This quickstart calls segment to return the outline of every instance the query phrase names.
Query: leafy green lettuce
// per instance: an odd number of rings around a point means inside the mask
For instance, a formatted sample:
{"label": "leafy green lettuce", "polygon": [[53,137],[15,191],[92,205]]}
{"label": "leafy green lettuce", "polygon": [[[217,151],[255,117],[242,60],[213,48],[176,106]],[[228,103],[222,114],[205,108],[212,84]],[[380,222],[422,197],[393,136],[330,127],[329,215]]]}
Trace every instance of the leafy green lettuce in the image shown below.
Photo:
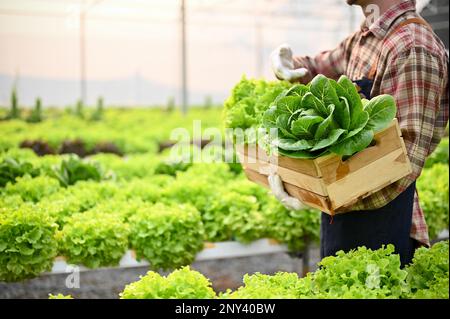
{"label": "leafy green lettuce", "polygon": [[13,209],[0,209],[0,281],[19,281],[35,277],[45,271],[49,271],[52,267],[54,259],[57,254],[57,243],[55,236],[57,230],[57,226],[52,218],[48,214],[36,211],[29,203]]}
{"label": "leafy green lettuce", "polygon": [[374,133],[383,129],[388,126],[395,116],[396,112],[395,102],[392,96],[382,95],[376,97],[364,104],[359,95],[354,85],[346,76],[342,76],[337,82],[322,75],[318,75],[307,85],[297,84],[279,94],[271,105],[264,113],[262,120],[262,125],[266,130],[277,129],[278,137],[272,139],[272,143],[277,147],[280,154],[295,158],[315,158],[330,152],[345,156],[349,156],[366,148],[373,141]]}
{"label": "leafy green lettuce", "polygon": [[143,207],[139,208],[128,220],[130,227],[130,239],[131,247],[135,249],[138,260],[144,258],[149,261],[153,269],[171,269],[190,264],[194,261],[197,253],[203,249],[204,230],[199,211],[189,204],[181,205],[174,204],[168,205],[158,203],[151,206]]}
{"label": "leafy green lettuce", "polygon": [[438,298],[449,299],[449,242],[447,241],[437,243],[430,249],[422,247],[417,250],[414,257],[413,262],[407,269],[408,274],[407,281],[411,288],[411,292],[407,297],[412,298],[427,299],[429,298],[434,299]]}
{"label": "leafy green lettuce", "polygon": [[173,272],[166,277],[164,277],[157,273],[150,270],[145,276],[141,276],[139,280],[126,286],[124,290],[120,295],[120,299],[211,299],[217,297],[214,291],[211,287],[211,282],[199,272],[190,269],[189,265]]}
{"label": "leafy green lettuce", "polygon": [[279,94],[291,85],[287,82],[268,82],[261,80],[247,79],[244,75],[241,80],[233,89],[229,98],[225,101],[224,105],[223,116],[225,127],[230,128],[240,128],[245,129],[258,126],[261,121],[263,112],[267,109]]}
{"label": "leafy green lettuce", "polygon": [[441,231],[448,229],[449,225],[449,164],[437,163],[430,168],[425,168],[421,174],[417,181],[417,186],[420,202],[420,206],[422,207],[428,228],[430,238],[435,240]]}

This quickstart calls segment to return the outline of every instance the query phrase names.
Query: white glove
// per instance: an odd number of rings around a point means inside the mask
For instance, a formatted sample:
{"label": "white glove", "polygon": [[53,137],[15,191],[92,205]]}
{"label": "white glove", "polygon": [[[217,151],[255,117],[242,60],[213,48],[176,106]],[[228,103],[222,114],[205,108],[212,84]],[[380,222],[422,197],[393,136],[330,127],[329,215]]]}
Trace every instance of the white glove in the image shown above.
{"label": "white glove", "polygon": [[282,44],[277,49],[272,52],[270,57],[273,71],[278,78],[283,80],[292,81],[300,78],[304,76],[308,73],[308,70],[305,68],[294,69],[293,55],[292,50],[288,44]]}
{"label": "white glove", "polygon": [[284,189],[284,187],[280,178],[277,174],[270,174],[268,177],[269,186],[273,194],[287,209],[294,210],[300,210],[306,208],[307,206],[303,204],[300,200],[290,196]]}

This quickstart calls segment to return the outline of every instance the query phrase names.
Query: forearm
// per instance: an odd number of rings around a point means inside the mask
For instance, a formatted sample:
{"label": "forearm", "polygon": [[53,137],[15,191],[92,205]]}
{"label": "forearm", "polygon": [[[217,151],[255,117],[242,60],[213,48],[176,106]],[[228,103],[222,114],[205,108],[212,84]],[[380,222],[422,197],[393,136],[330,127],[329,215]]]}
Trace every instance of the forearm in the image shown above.
{"label": "forearm", "polygon": [[294,56],[294,68],[303,67],[308,69],[310,78],[314,78],[317,74],[322,74],[330,78],[337,80],[340,76],[344,74],[344,68],[338,63],[334,63],[333,54],[336,55],[338,53],[331,51],[321,53],[315,57],[305,56]]}
{"label": "forearm", "polygon": [[341,75],[345,74],[346,67],[348,63],[348,56],[353,44],[356,34],[356,33],[350,36],[340,43],[334,50],[324,51],[313,57],[307,56],[294,56],[294,67],[296,68],[303,67],[309,70],[309,78],[311,79],[318,74],[323,74],[329,78],[338,79]]}

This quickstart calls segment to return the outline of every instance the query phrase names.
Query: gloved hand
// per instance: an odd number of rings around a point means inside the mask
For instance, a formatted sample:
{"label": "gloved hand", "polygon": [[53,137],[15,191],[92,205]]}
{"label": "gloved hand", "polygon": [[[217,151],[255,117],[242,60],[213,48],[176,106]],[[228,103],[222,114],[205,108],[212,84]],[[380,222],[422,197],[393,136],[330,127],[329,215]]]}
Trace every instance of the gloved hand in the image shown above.
{"label": "gloved hand", "polygon": [[285,190],[279,175],[275,174],[270,174],[268,177],[269,186],[273,194],[287,209],[294,210],[299,210],[304,209],[308,207],[299,200],[295,198],[290,196]]}
{"label": "gloved hand", "polygon": [[281,80],[294,81],[299,79],[309,73],[306,68],[302,68],[294,69],[294,65],[293,56],[292,50],[288,44],[282,44],[277,49],[272,52],[270,57],[273,71],[277,77],[277,78]]}

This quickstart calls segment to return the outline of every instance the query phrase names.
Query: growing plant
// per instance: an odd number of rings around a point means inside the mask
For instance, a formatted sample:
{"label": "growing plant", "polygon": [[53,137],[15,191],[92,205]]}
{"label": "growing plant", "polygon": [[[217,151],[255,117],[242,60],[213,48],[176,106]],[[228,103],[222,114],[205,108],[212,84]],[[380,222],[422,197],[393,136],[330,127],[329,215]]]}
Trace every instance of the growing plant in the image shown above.
{"label": "growing plant", "polygon": [[35,210],[29,205],[23,205],[19,208],[0,210],[0,281],[18,281],[32,278],[45,271],[49,271],[52,267],[54,258],[57,253],[57,244],[55,238],[55,234],[57,226],[49,215]]}
{"label": "growing plant", "polygon": [[234,240],[244,243],[248,243],[266,237],[268,226],[266,217],[260,209],[256,197],[243,195],[232,192],[228,194],[223,194],[222,198],[229,202],[228,209],[229,211],[230,227],[232,234]]}
{"label": "growing plant", "polygon": [[290,87],[290,83],[281,81],[275,82],[267,82],[263,80],[251,80],[243,76],[241,80],[233,89],[230,96],[224,103],[223,116],[224,124],[226,128],[240,128],[245,129],[257,126],[261,123],[263,113],[271,104],[282,91]]}
{"label": "growing plant", "polygon": [[146,202],[153,203],[161,200],[161,196],[163,189],[153,178],[139,179],[136,178],[125,182],[121,182],[121,189],[120,193],[116,197],[119,199],[136,199],[138,198]]}
{"label": "growing plant", "polygon": [[96,109],[93,113],[91,117],[91,120],[94,121],[98,121],[102,120],[104,111],[103,98],[101,97],[100,96],[97,100],[97,105]]}
{"label": "growing plant", "polygon": [[428,157],[425,163],[425,168],[431,168],[434,164],[439,163],[445,164],[448,165],[449,163],[449,139],[448,137],[444,137],[439,144],[432,154]]}
{"label": "growing plant", "polygon": [[7,117],[9,119],[19,119],[21,116],[21,111],[18,104],[17,92],[16,87],[13,87],[12,91],[11,92],[11,108],[9,113]]}
{"label": "growing plant", "polygon": [[32,164],[28,162],[16,159],[12,157],[5,157],[0,163],[0,187],[5,187],[9,183],[15,183],[17,177],[21,177],[27,174],[34,177],[39,175],[39,170],[34,168]]}
{"label": "growing plant", "polygon": [[106,199],[110,199],[118,194],[120,190],[119,185],[111,181],[103,181],[100,183],[91,180],[89,181],[80,181],[73,185],[68,187],[61,190],[58,195],[53,195],[56,197],[73,196],[77,198],[80,205],[81,211],[87,210],[93,207],[98,203]]}
{"label": "growing plant", "polygon": [[118,265],[128,246],[129,227],[114,215],[103,213],[97,210],[94,210],[72,215],[65,224],[61,232],[58,233],[59,249],[61,254],[66,257],[68,262],[74,264],[82,264],[90,268]]}
{"label": "growing plant", "polygon": [[60,293],[59,293],[55,295],[54,295],[50,293],[48,299],[74,299],[70,294],[68,295],[64,295]]}
{"label": "growing plant", "polygon": [[156,166],[155,170],[155,174],[163,174],[172,176],[176,176],[176,173],[180,171],[185,171],[192,165],[191,163],[187,163],[180,161],[162,161]]}
{"label": "growing plant", "polygon": [[37,123],[42,121],[42,103],[40,98],[36,98],[35,105],[35,106],[31,113],[27,119],[27,122],[32,123]]}
{"label": "growing plant", "polygon": [[309,273],[307,277],[303,278],[298,289],[298,296],[301,298],[337,298],[350,299],[399,298],[404,294],[408,292],[409,288],[405,280],[407,275],[407,271],[400,269],[400,260],[399,255],[394,254],[394,245],[389,245],[374,251],[364,247],[360,247],[347,253],[341,251],[337,252],[335,256],[326,257],[319,263],[320,269],[313,273]]}
{"label": "growing plant", "polygon": [[16,195],[11,195],[6,196],[1,194],[0,197],[0,211],[5,211],[18,209],[20,207],[24,204],[24,202],[21,197],[22,196]]}
{"label": "growing plant", "polygon": [[122,158],[116,155],[112,154],[99,153],[89,158],[93,161],[98,163],[107,170],[112,170],[118,179],[124,179],[129,180],[137,178],[146,178],[153,175],[156,167],[161,160],[152,153],[147,153],[130,155],[126,158]]}
{"label": "growing plant", "polygon": [[297,273],[288,273],[280,272],[274,275],[267,275],[259,273],[256,273],[252,275],[245,274],[243,280],[244,286],[240,287],[235,291],[227,290],[227,292],[220,294],[220,298],[229,299],[293,299],[297,298],[297,287],[299,283],[299,279]]}
{"label": "growing plant", "polygon": [[231,181],[226,185],[226,189],[230,192],[235,192],[243,195],[252,196],[256,197],[259,204],[260,208],[265,207],[268,203],[272,201],[273,197],[267,189],[255,183],[251,182],[242,175],[241,175]]}
{"label": "growing plant", "polygon": [[287,209],[277,200],[272,196],[270,195],[268,204],[262,209],[267,222],[267,236],[287,245],[290,251],[299,252],[303,250],[308,241],[311,242],[319,242],[320,236],[320,212],[313,209],[307,209],[296,211]]}
{"label": "growing plant", "polygon": [[6,158],[12,158],[16,160],[17,161],[22,161],[31,162],[39,158],[33,150],[26,148],[20,148],[14,147],[2,152],[0,152],[0,159],[2,160]]}
{"label": "growing plant", "polygon": [[56,179],[46,176],[40,176],[32,178],[31,176],[25,174],[25,176],[16,178],[16,183],[14,184],[8,183],[5,188],[5,195],[18,195],[25,201],[34,202],[38,202],[43,198],[59,191],[60,187],[59,183]]}
{"label": "growing plant", "polygon": [[363,103],[353,83],[343,75],[337,82],[322,75],[317,75],[308,86],[298,84],[278,95],[272,106],[263,114],[262,125],[268,130],[276,129],[278,133],[277,137],[273,139],[271,143],[278,148],[278,152],[283,155],[296,158],[314,158],[330,152],[344,156],[349,156],[366,148],[372,142],[375,132],[382,130],[390,124],[396,113],[395,101],[391,95],[381,95]]}
{"label": "growing plant", "polygon": [[100,181],[103,177],[103,173],[101,168],[99,164],[85,161],[81,160],[78,156],[72,155],[66,160],[62,161],[59,167],[54,167],[52,176],[58,179],[62,186],[66,187],[70,185],[73,185],[79,181],[84,181],[89,180]]}
{"label": "growing plant", "polygon": [[120,295],[120,299],[211,299],[217,297],[211,286],[211,282],[199,272],[190,269],[189,265],[173,272],[166,277],[164,277],[150,270],[145,276],[141,276],[139,280],[126,286],[124,290]]}
{"label": "growing plant", "polygon": [[437,237],[439,233],[449,227],[449,169],[448,164],[437,163],[430,168],[423,169],[421,176],[417,179],[417,185],[419,200],[428,226],[429,236],[433,239]]}
{"label": "growing plant", "polygon": [[427,298],[437,299],[436,298],[449,299],[449,240],[437,243],[433,245],[431,249],[428,249],[424,247],[419,248],[415,253],[412,264],[406,269],[408,273],[407,281],[411,288],[411,293],[405,296],[409,298],[418,298],[422,299]]}
{"label": "growing plant", "polygon": [[144,201],[138,197],[128,199],[120,197],[114,197],[114,198],[103,200],[93,207],[92,210],[109,214],[115,216],[119,220],[121,220],[125,222],[140,209],[147,207],[150,207],[154,204]]}
{"label": "growing plant", "polygon": [[80,118],[84,118],[84,107],[83,102],[82,100],[78,100],[75,107],[75,112],[76,116],[78,116]]}
{"label": "growing plant", "polygon": [[190,264],[194,260],[196,255],[203,247],[204,230],[199,212],[193,207],[189,205],[167,205],[158,203],[150,207],[144,207],[140,209],[133,215],[129,218],[129,222],[131,230],[130,241],[132,248],[136,250],[136,254],[138,259],[144,258],[149,261],[153,269],[168,269]]}
{"label": "growing plant", "polygon": [[229,240],[233,238],[238,241],[247,243],[264,237],[266,226],[264,217],[259,210],[259,204],[254,196],[242,195],[235,192],[229,191],[225,188],[217,191],[209,196],[207,203],[201,212],[206,234],[207,241],[220,241]]}
{"label": "growing plant", "polygon": [[39,211],[47,213],[54,218],[60,229],[64,226],[68,218],[74,214],[81,212],[87,209],[89,207],[84,207],[83,204],[82,198],[79,197],[67,192],[58,192],[42,199],[35,205],[35,209]]}

